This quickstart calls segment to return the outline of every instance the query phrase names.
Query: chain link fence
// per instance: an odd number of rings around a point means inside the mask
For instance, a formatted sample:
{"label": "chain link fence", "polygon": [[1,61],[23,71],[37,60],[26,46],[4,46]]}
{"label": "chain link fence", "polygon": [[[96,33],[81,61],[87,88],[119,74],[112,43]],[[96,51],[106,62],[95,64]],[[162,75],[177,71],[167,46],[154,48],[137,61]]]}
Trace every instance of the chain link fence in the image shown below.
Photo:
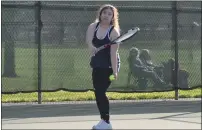
{"label": "chain link fence", "polygon": [[[85,34],[88,26],[95,18],[99,6],[107,3],[104,1],[92,1],[94,2],[80,1],[42,2],[38,3],[33,1],[27,2],[4,1],[2,4],[2,94],[14,94],[20,92],[25,93],[34,92],[38,92],[39,95],[37,100],[41,100],[41,92],[52,92],[60,90],[82,92],[92,90],[91,69],[89,65],[90,57],[85,40]],[[108,91],[115,92],[141,92],[145,93],[150,92],[164,92],[164,94],[174,94],[167,91],[175,91],[178,96],[178,90],[189,90],[201,88],[201,8],[201,2],[175,2],[160,2],[154,1],[150,2],[120,1],[112,1],[108,4],[113,4],[119,9],[120,25],[122,32],[126,31],[133,26],[138,26],[141,30],[137,36],[120,47],[121,65],[119,76],[119,80],[113,82]],[[145,57],[145,51],[150,57],[153,64],[151,72],[142,72],[140,78],[138,73],[133,74],[133,68],[129,67],[131,63],[129,59],[131,56],[130,49],[134,47],[140,50],[142,57]],[[156,84],[158,78],[155,77],[156,73],[167,85]],[[178,72],[176,68],[177,62],[179,66]]]}

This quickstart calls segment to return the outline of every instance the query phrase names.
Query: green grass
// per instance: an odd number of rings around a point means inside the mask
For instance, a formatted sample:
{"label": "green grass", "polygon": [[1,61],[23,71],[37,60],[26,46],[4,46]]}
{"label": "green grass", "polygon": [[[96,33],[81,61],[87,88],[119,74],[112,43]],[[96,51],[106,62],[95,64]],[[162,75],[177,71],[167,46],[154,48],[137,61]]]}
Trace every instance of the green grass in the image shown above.
{"label": "green grass", "polygon": [[[42,101],[44,102],[48,102],[67,101],[78,101],[91,100],[95,100],[95,98],[94,93],[90,91],[86,92],[71,92],[59,91],[57,92],[43,92],[42,95]],[[150,99],[174,99],[174,93],[173,91],[171,92],[162,92],[144,93],[126,93],[108,92],[107,95],[110,100],[131,100]],[[19,93],[20,94],[6,95],[2,95],[2,101],[3,103],[10,102],[37,102],[37,93],[29,93],[25,94]],[[179,98],[201,98],[201,89],[196,89],[194,90],[190,90],[186,91],[180,90],[179,93]]]}
{"label": "green grass", "polygon": [[[42,90],[52,90],[60,88],[75,89],[92,89],[91,70],[89,66],[89,54],[87,49],[82,49],[54,48],[42,47]],[[15,58],[16,66],[16,72],[19,77],[14,78],[10,78],[2,77],[2,92],[11,92],[24,90],[25,91],[32,91],[37,90],[37,49],[29,48],[15,48],[16,60]],[[189,86],[195,86],[201,84],[200,63],[200,50],[194,50],[193,52],[194,58],[191,62],[187,59],[190,53],[189,50],[180,49],[179,54],[179,62],[181,67],[186,70],[190,73],[189,82]],[[47,93],[43,93],[43,101],[74,100],[90,100],[95,98],[91,92],[80,93],[66,92],[61,92]],[[174,96],[173,92],[166,92],[162,93],[136,93],[132,94],[126,93],[109,93],[109,97],[112,99],[131,99],[154,98],[171,98]],[[128,69],[127,56],[128,58],[128,49],[120,48],[121,62],[121,70],[119,74],[119,80],[112,84],[111,89],[115,88],[118,89],[126,89]],[[35,92],[30,94],[25,94],[3,95],[2,100],[3,102],[16,101],[37,101],[37,96]],[[152,58],[155,64],[159,64],[163,61],[167,61],[171,56],[171,51],[166,49],[165,50],[157,49],[152,49],[151,52]],[[180,96],[189,97],[200,97],[201,94],[197,88],[196,90],[182,91]],[[4,49],[2,49],[2,66],[4,61],[3,57],[4,53]],[[3,71],[3,65],[2,68]]]}

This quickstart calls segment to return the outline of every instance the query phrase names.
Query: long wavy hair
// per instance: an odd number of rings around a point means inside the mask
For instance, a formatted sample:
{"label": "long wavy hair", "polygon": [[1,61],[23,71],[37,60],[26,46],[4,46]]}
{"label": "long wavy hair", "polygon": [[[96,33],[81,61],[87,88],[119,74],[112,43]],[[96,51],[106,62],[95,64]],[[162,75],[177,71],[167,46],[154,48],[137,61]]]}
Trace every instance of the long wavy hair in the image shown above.
{"label": "long wavy hair", "polygon": [[100,22],[101,20],[101,16],[102,12],[106,9],[111,9],[113,13],[113,15],[112,20],[110,24],[114,26],[114,28],[115,28],[119,31],[120,31],[119,22],[119,16],[118,9],[112,5],[108,4],[104,4],[106,5],[102,5],[98,11],[97,14],[95,22]]}

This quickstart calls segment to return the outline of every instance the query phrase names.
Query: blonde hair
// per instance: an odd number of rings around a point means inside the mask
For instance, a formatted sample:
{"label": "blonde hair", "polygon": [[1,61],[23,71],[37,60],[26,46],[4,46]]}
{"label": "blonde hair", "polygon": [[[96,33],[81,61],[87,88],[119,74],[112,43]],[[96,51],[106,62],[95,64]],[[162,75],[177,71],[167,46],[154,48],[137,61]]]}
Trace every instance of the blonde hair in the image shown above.
{"label": "blonde hair", "polygon": [[100,17],[102,13],[105,9],[111,9],[113,13],[113,17],[111,22],[111,26],[112,24],[116,30],[117,29],[119,31],[120,31],[119,22],[119,16],[118,9],[112,5],[108,4],[104,4],[106,5],[102,5],[98,11],[95,22],[100,22]]}
{"label": "blonde hair", "polygon": [[146,58],[146,60],[151,60],[150,51],[147,49],[142,49],[140,53],[140,56]]}

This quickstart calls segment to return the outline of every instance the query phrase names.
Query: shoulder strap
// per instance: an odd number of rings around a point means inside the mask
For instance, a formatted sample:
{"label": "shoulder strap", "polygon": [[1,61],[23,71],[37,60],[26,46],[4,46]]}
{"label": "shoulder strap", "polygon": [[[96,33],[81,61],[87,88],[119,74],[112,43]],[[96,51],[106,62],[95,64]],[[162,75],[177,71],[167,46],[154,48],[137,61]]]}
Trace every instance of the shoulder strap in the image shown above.
{"label": "shoulder strap", "polygon": [[98,29],[99,23],[98,21],[95,29],[95,31]]}
{"label": "shoulder strap", "polygon": [[114,28],[114,26],[112,26],[109,31],[108,34],[109,38],[112,31]]}

